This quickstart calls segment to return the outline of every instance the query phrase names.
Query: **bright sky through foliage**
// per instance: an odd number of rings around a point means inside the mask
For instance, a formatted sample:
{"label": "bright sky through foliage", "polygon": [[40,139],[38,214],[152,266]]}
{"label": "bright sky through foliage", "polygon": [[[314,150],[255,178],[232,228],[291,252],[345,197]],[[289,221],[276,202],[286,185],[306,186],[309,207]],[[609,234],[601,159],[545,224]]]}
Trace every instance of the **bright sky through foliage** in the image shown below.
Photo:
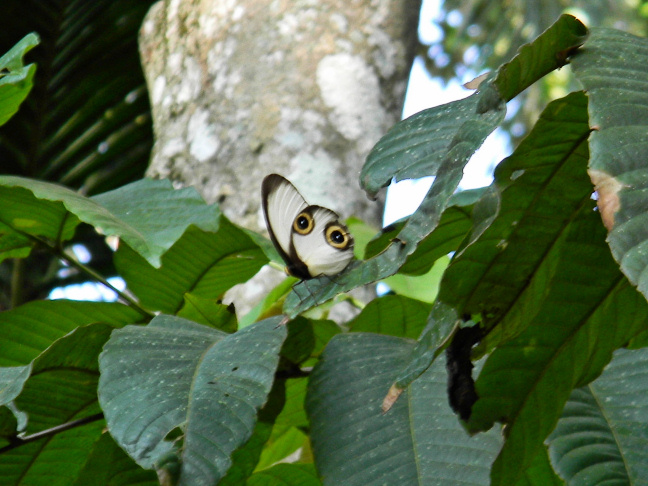
{"label": "bright sky through foliage", "polygon": [[[422,110],[467,97],[473,92],[465,88],[455,79],[444,86],[440,79],[431,77],[424,64],[423,59],[417,58],[414,63],[411,73],[402,118],[406,118]],[[508,138],[498,129],[488,137],[480,149],[476,152],[467,165],[464,172],[464,177],[460,184],[460,189],[469,189],[489,185],[492,180],[492,173],[495,166],[501,160],[510,152]],[[410,214],[415,211],[425,195],[433,179],[427,177],[419,180],[406,180],[390,186],[388,192],[386,206],[383,221],[386,225]]]}

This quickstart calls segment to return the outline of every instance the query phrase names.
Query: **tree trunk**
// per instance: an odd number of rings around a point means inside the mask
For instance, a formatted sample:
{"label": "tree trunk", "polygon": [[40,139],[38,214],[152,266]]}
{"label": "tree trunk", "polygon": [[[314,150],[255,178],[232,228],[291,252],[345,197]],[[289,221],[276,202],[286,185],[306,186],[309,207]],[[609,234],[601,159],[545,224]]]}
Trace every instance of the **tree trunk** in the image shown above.
{"label": "tree trunk", "polygon": [[371,147],[400,116],[407,79],[416,43],[419,0],[273,0],[165,0],[153,5],[143,24],[140,41],[144,70],[150,90],[156,139],[148,174],[195,186],[209,202],[218,202],[226,215],[234,222],[257,231],[265,231],[260,208],[260,182],[267,173],[277,172],[292,180],[308,201],[332,208],[343,217],[355,215],[379,227],[383,205],[368,200],[358,186],[358,173]]}

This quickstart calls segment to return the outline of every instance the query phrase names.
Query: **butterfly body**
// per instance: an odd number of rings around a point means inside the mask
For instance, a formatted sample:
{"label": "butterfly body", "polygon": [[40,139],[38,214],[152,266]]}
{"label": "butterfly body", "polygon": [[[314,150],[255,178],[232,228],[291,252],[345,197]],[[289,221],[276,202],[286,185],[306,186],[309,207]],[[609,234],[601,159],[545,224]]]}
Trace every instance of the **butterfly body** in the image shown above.
{"label": "butterfly body", "polygon": [[286,179],[276,174],[269,174],[262,183],[262,204],[267,227],[272,242],[286,264],[287,273],[301,279],[308,279],[324,275],[334,275],[344,270],[353,257],[353,239],[346,226],[339,222],[339,216],[332,210],[316,205],[309,205],[293,185]]}

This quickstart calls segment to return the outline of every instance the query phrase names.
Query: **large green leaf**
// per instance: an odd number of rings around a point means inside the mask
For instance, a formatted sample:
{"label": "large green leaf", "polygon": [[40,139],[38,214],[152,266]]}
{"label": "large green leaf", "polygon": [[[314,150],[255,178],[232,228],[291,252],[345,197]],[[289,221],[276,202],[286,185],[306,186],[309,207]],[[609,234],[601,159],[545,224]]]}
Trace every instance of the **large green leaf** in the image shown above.
{"label": "large green leaf", "polygon": [[501,444],[500,434],[494,431],[474,437],[467,436],[447,404],[446,375],[443,365],[436,364],[411,386],[387,414],[381,412],[381,400],[414,346],[412,341],[394,337],[360,333],[337,336],[331,340],[310,379],[306,405],[311,423],[311,436],[317,467],[325,485],[365,486],[389,484],[425,485],[434,484],[458,484],[487,485],[490,465]]}
{"label": "large green leaf", "polygon": [[609,230],[608,241],[615,259],[620,263],[622,271],[644,295],[648,296],[648,197],[648,167],[645,154],[648,150],[648,40],[615,30],[594,29],[590,38],[573,61],[573,72],[588,92],[590,123],[594,130],[590,138],[591,159],[588,170],[598,192],[599,209],[604,222]]}
{"label": "large green leaf", "polygon": [[6,123],[18,110],[21,104],[27,96],[31,89],[36,68],[35,64],[24,65],[23,56],[30,50],[38,44],[39,40],[37,34],[31,33],[26,36],[7,52],[0,56],[0,125]]}
{"label": "large green leaf", "polygon": [[26,413],[29,419],[25,433],[29,435],[47,430],[74,420],[95,417],[92,421],[82,426],[52,434],[4,452],[0,464],[0,474],[5,485],[68,485],[76,483],[92,453],[95,443],[100,439],[104,425],[98,408],[96,391],[98,379],[98,369],[97,356],[113,328],[106,324],[92,324],[77,329],[54,343],[33,362],[31,375],[15,403],[20,410]]}
{"label": "large green leaf", "polygon": [[421,112],[397,124],[373,148],[361,173],[361,184],[370,195],[388,184],[394,176],[400,178],[436,175],[435,180],[424,200],[389,247],[380,254],[360,264],[353,264],[332,282],[328,279],[315,279],[300,283],[286,299],[283,311],[292,317],[316,304],[324,302],[340,292],[384,278],[395,273],[415,250],[418,244],[434,230],[459,183],[466,163],[487,137],[504,119],[506,102],[533,82],[545,75],[548,69],[560,67],[565,61],[565,53],[581,43],[586,32],[582,24],[571,16],[562,16],[556,24],[518,54],[508,65],[502,66],[495,76],[481,83],[477,92],[467,98]]}
{"label": "large green leaf", "polygon": [[129,290],[136,294],[145,307],[171,314],[178,312],[183,304],[187,293],[200,298],[220,298],[226,290],[251,278],[268,260],[263,252],[246,233],[221,216],[219,220],[218,232],[206,232],[191,226],[180,239],[162,256],[161,266],[158,270],[128,246],[122,245],[115,256],[115,264],[126,282]]}
{"label": "large green leaf", "polygon": [[[474,405],[468,426],[472,431],[488,429],[496,420],[507,423],[507,440],[492,469],[492,485],[512,485],[530,465],[544,439],[554,427],[573,388],[586,384],[597,376],[611,358],[612,352],[645,329],[648,323],[648,304],[623,277],[609,254],[598,215],[588,205],[569,225],[546,257],[516,305],[520,311],[510,313],[512,318],[524,319],[528,325],[518,337],[497,348],[488,358],[476,381],[476,389],[479,399]],[[542,283],[543,292],[534,290]]]}
{"label": "large green leaf", "polygon": [[89,199],[76,192],[55,184],[13,176],[0,176],[0,230],[7,227],[7,236],[24,239],[26,245],[33,245],[26,235],[44,238],[56,245],[71,238],[76,226],[81,221],[94,226],[104,234],[118,236],[153,265],[159,266],[161,255],[173,245],[190,225],[195,225],[207,231],[214,231],[218,228],[220,212],[216,205],[207,205],[194,188],[174,190],[169,180],[146,179],[138,181],[113,191]]}
{"label": "large green leaf", "polygon": [[[0,380],[2,387],[0,395],[0,404],[7,404],[16,398],[22,405],[25,394],[31,394],[33,402],[29,401],[20,407],[29,412],[29,419],[34,418],[30,407],[36,407],[38,414],[49,414],[48,406],[62,406],[52,401],[49,395],[53,387],[59,386],[63,388],[76,386],[64,384],[68,378],[71,384],[80,379],[85,386],[96,387],[96,378],[92,377],[88,383],[84,383],[83,372],[72,371],[71,376],[59,372],[57,377],[63,384],[53,385],[45,391],[37,392],[34,387],[37,382],[43,382],[43,377],[31,378],[39,373],[45,359],[59,359],[63,356],[76,356],[72,369],[96,363],[97,355],[103,343],[100,336],[95,339],[86,336],[85,331],[78,330],[94,323],[104,323],[110,329],[139,321],[143,317],[136,311],[124,305],[116,303],[104,303],[80,302],[59,300],[57,301],[35,301],[12,310],[0,313],[0,334],[4,337],[0,342]],[[0,421],[13,431],[11,435],[16,433],[14,421],[11,417],[7,416]],[[87,337],[70,345],[71,339],[64,337],[70,333]],[[52,426],[58,425],[72,416],[60,416],[59,411],[51,413],[63,421],[59,423],[51,423]],[[98,347],[95,351],[87,347],[97,343]],[[81,363],[82,358],[89,359],[91,363]],[[36,458],[38,449],[33,449]]]}
{"label": "large green leaf", "polygon": [[57,340],[79,327],[100,322],[116,327],[120,327],[126,324],[140,322],[143,318],[137,311],[127,306],[117,303],[86,302],[59,300],[54,301],[34,301],[11,310],[0,313],[0,366],[9,367],[28,364],[37,357]]}
{"label": "large green leaf", "polygon": [[[494,185],[497,190],[497,215],[491,219],[489,212],[482,212],[489,226],[478,238],[455,256],[445,274],[439,298],[457,309],[458,314],[484,314],[488,319],[486,326],[492,326],[502,317],[526,288],[529,280],[571,219],[590,198],[591,185],[585,173],[588,155],[587,138],[590,132],[586,110],[586,98],[580,91],[551,103],[544,111],[532,131],[509,157],[496,168]],[[513,329],[506,323],[508,335],[520,331],[519,327]],[[481,214],[476,207],[472,215]],[[475,219],[474,224],[478,225],[482,222]]]}
{"label": "large green leaf", "polygon": [[112,437],[144,468],[162,468],[169,463],[179,466],[179,485],[211,485],[224,476],[231,463],[230,454],[251,436],[256,420],[256,412],[264,403],[271,388],[281,346],[286,334],[285,326],[278,326],[281,317],[271,318],[229,335],[211,328],[175,317],[162,315],[157,317],[146,327],[129,326],[114,332],[100,357],[99,397]]}
{"label": "large green leaf", "polygon": [[86,463],[76,478],[75,483],[69,483],[75,486],[156,486],[160,484],[155,473],[141,468],[117,445],[109,434],[103,433],[98,441],[94,444]]}
{"label": "large green leaf", "polygon": [[551,458],[555,468],[570,485],[613,484],[644,484],[648,475],[648,424],[646,420],[648,413],[648,349],[638,350],[617,350],[614,358],[600,377],[587,386],[573,391],[567,403],[556,428],[549,438]]}
{"label": "large green leaf", "polygon": [[66,431],[58,431],[40,439],[3,452],[0,461],[0,473],[3,485],[22,485],[29,484],[34,486],[107,485],[158,484],[157,479],[150,471],[144,471],[119,449],[109,435],[103,433],[104,424],[97,405],[98,356],[113,327],[103,324],[92,324],[77,329],[58,340],[38,357],[31,366],[32,376],[25,384],[23,393],[16,401],[17,406],[28,414],[27,438],[31,434],[46,431],[70,421],[84,418],[92,420],[85,424]]}
{"label": "large green leaf", "polygon": [[[124,235],[120,235],[129,245],[155,266],[159,266],[159,257],[176,242],[190,225],[194,225],[206,231],[216,231],[219,226],[220,209],[215,205],[207,205],[197,191],[192,187],[174,189],[170,180],[160,180],[144,179],[90,198],[106,209],[119,220],[121,225],[131,228],[144,240],[147,245],[145,249],[140,246],[139,242]],[[84,219],[84,221],[99,227],[106,234],[115,234],[111,229]]]}

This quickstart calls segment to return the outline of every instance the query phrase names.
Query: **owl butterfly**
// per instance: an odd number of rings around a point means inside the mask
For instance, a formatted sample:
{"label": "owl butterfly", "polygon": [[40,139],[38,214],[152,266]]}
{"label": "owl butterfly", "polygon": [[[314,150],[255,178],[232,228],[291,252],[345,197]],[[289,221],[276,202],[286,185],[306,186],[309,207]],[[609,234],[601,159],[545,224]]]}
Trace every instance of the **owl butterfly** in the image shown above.
{"label": "owl butterfly", "polygon": [[316,205],[309,205],[293,185],[285,178],[276,174],[270,174],[264,178],[262,185],[262,203],[266,224],[271,240],[286,264],[286,273],[304,280],[324,275],[331,276],[339,273],[347,267],[353,257],[354,241],[346,226],[339,222],[339,216],[332,210]]}

